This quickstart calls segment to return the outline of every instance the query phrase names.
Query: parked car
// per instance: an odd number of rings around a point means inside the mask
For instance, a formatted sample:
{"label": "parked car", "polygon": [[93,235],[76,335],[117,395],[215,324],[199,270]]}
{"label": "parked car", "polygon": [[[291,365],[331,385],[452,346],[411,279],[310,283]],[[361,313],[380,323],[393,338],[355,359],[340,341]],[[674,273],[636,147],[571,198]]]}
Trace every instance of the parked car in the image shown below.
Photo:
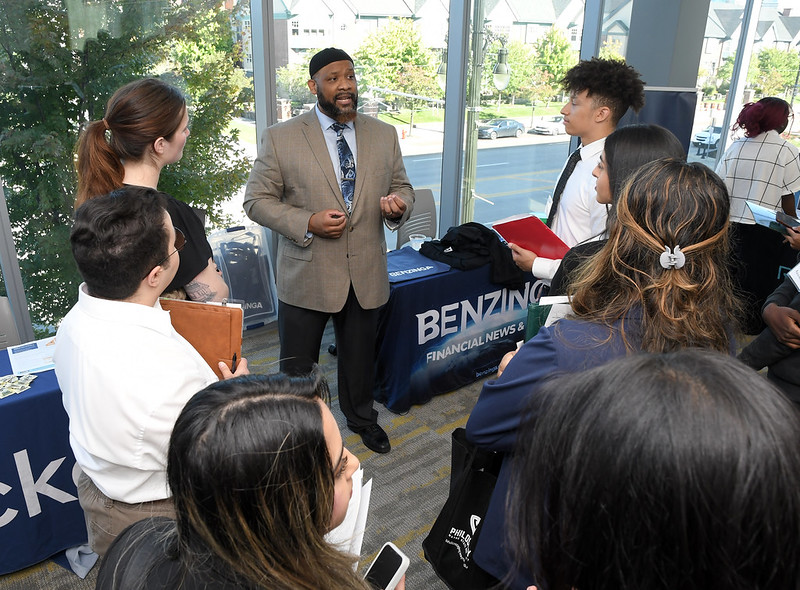
{"label": "parked car", "polygon": [[706,129],[697,133],[694,137],[692,144],[697,147],[704,146],[715,146],[718,144],[722,130],[722,126],[711,126]]}
{"label": "parked car", "polygon": [[480,123],[478,127],[478,138],[486,138],[494,140],[498,137],[521,137],[525,132],[525,128],[523,124],[513,119],[495,119]]}
{"label": "parked car", "polygon": [[559,115],[544,118],[530,129],[530,133],[549,135],[567,134],[565,128],[563,121],[563,116]]}

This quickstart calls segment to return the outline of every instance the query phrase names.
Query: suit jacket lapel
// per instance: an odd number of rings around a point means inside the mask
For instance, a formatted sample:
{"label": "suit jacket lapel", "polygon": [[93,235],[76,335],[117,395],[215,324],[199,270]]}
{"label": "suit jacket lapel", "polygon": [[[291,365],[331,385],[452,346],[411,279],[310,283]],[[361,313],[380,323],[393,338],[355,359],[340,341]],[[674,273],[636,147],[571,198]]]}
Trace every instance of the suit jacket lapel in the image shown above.
{"label": "suit jacket lapel", "polygon": [[[306,140],[313,155],[321,169],[343,211],[347,211],[336,175],[323,132],[316,113],[315,108],[302,115],[304,125],[303,132]],[[356,193],[359,186],[356,184]],[[358,172],[356,175],[358,183]]]}

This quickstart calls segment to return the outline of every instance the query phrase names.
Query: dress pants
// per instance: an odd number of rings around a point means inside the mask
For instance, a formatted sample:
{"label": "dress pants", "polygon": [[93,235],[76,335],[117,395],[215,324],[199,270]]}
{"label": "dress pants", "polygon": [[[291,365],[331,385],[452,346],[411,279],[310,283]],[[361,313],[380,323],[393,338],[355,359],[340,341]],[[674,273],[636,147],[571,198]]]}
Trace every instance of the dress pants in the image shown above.
{"label": "dress pants", "polygon": [[278,320],[280,343],[280,370],[289,374],[307,374],[318,361],[323,333],[328,320],[332,316],[336,340],[338,367],[338,393],[340,407],[347,420],[348,427],[355,432],[377,422],[377,411],[373,409],[373,395],[378,315],[379,309],[362,309],[351,286],[345,305],[339,312],[331,313],[305,309],[279,301]]}
{"label": "dress pants", "polygon": [[154,516],[163,516],[175,519],[175,510],[172,498],[132,504],[110,499],[98,489],[94,483],[85,473],[81,472],[77,483],[78,499],[84,513],[87,529],[89,543],[93,551],[101,556],[105,555],[109,547],[116,537],[130,525],[141,520]]}

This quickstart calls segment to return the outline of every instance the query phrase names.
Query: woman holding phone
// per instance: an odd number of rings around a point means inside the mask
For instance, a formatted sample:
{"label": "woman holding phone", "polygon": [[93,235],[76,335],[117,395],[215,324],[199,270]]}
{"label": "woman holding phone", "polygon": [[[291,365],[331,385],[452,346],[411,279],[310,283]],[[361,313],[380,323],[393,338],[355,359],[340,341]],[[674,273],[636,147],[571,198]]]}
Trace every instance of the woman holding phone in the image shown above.
{"label": "woman holding phone", "polygon": [[369,589],[367,584],[354,568],[357,557],[344,553],[326,541],[325,535],[344,520],[352,490],[352,478],[360,461],[343,446],[338,426],[327,405],[328,386],[319,373],[291,378],[282,374],[246,377],[212,384],[191,398],[176,422],[169,445],[167,473],[176,506],[177,521],[155,517],[132,525],[116,540],[105,557],[98,579],[97,589],[229,589],[238,588],[278,590]]}

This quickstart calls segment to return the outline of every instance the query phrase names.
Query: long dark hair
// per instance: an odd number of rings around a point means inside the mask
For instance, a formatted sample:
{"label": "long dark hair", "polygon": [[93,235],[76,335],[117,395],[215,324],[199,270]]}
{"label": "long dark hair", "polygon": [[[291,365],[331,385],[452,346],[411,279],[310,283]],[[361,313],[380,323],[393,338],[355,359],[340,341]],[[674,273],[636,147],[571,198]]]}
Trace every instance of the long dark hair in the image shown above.
{"label": "long dark hair", "polygon": [[657,159],[664,158],[686,159],[686,151],[684,147],[673,133],[665,128],[654,124],[634,124],[618,128],[607,137],[604,144],[604,161],[609,181],[612,198],[615,202],[626,180],[641,166]]}
{"label": "long dark hair", "polygon": [[175,423],[170,442],[167,473],[177,512],[178,554],[187,568],[218,559],[226,569],[254,587],[285,590],[331,588],[366,588],[364,581],[353,571],[354,558],[329,545],[324,538],[330,527],[334,501],[334,471],[323,430],[320,400],[328,398],[327,384],[318,372],[310,376],[290,377],[285,375],[251,376],[214,383],[194,396],[186,405]]}
{"label": "long dark hair", "polygon": [[78,188],[75,206],[79,207],[85,200],[108,193],[122,186],[124,175],[123,161],[141,161],[147,154],[147,149],[160,137],[170,139],[179,128],[183,114],[186,109],[186,100],[179,90],[159,79],[148,78],[129,83],[117,90],[108,102],[104,118],[87,124],[80,136],[76,149],[77,155],[76,168],[78,179]]}
{"label": "long dark hair", "polygon": [[[652,352],[661,352],[690,347],[709,348],[728,353],[741,305],[734,295],[728,265],[730,250],[728,224],[730,201],[725,184],[714,172],[701,164],[663,158],[643,166],[625,184],[616,206],[617,220],[610,226],[608,243],[579,268],[577,278],[570,287],[572,309],[577,317],[611,327],[619,321],[626,346]],[[686,257],[683,268],[663,268],[659,260],[666,246],[672,251],[678,246]],[[627,338],[626,323],[633,315],[640,315],[640,342],[633,343]]]}
{"label": "long dark hair", "polygon": [[508,504],[509,544],[519,563],[534,572],[537,586],[543,590],[672,590],[708,590],[797,588],[800,572],[797,551],[800,543],[800,422],[796,410],[770,383],[732,357],[708,351],[688,350],[669,354],[630,356],[598,368],[549,381],[538,390],[536,412],[524,420],[519,439],[525,441],[515,456]]}

